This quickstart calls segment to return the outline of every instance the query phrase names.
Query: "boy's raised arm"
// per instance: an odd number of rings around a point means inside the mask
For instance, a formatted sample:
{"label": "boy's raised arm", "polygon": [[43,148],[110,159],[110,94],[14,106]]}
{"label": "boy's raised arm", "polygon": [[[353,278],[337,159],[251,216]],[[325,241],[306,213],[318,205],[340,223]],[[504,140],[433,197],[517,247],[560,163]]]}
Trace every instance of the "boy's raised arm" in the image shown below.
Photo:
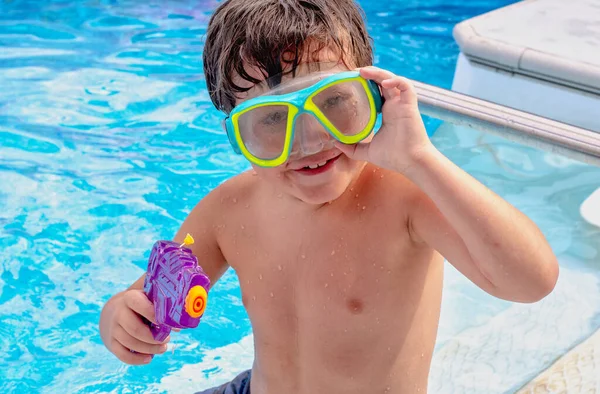
{"label": "boy's raised arm", "polygon": [[422,152],[406,174],[423,192],[409,218],[411,234],[417,242],[424,241],[439,252],[460,271],[477,285],[494,296],[517,302],[535,302],[547,295],[554,288],[558,275],[558,263],[549,245],[538,227],[526,216],[455,165],[432,146],[431,149]]}
{"label": "boy's raised arm", "polygon": [[409,221],[413,239],[425,242],[438,251],[478,286],[498,297],[513,301],[534,302],[544,297],[554,288],[558,275],[558,263],[549,245],[536,225],[527,217],[458,167],[438,151],[428,138],[418,107],[417,96],[412,85],[408,80],[376,67],[361,68],[361,75],[378,83],[385,100],[382,110],[382,126],[371,142],[347,146],[337,145],[343,152],[353,159],[368,161],[383,168],[401,173],[411,180],[421,191],[415,204],[417,208],[411,209]]}

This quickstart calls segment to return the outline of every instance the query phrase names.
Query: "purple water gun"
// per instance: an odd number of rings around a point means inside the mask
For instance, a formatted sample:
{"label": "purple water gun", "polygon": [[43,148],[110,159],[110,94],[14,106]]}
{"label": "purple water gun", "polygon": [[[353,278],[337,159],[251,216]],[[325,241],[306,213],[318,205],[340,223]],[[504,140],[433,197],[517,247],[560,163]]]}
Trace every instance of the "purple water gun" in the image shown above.
{"label": "purple water gun", "polygon": [[182,245],[169,241],[159,241],[153,246],[144,283],[144,291],[154,306],[155,315],[157,324],[148,323],[155,340],[162,341],[167,338],[173,328],[193,328],[197,327],[205,310],[210,286],[210,280],[199,265],[197,260],[190,249],[185,247],[194,243],[193,239],[188,233]]}

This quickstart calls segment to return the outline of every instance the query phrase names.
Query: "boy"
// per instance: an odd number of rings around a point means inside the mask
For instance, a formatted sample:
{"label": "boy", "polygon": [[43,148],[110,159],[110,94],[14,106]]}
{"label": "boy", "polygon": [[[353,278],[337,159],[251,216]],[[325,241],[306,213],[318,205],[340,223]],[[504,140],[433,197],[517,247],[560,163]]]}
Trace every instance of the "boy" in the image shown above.
{"label": "boy", "polygon": [[[252,323],[255,343],[254,367],[228,384],[202,393],[304,394],[425,393],[440,311],[444,257],[477,285],[494,296],[518,302],[535,302],[549,293],[557,282],[558,264],[542,233],[529,219],[450,162],[429,141],[418,110],[415,92],[407,80],[372,66],[372,50],[359,7],[351,0],[231,0],[223,2],[210,20],[204,54],[206,80],[215,106],[229,115],[225,124],[231,143],[251,161],[254,171],[234,177],[207,195],[192,211],[174,238],[180,243],[187,232],[197,236],[192,249],[214,284],[229,266],[237,272],[245,305]],[[106,347],[127,364],[142,364],[166,350],[166,344],[155,342],[140,316],[153,320],[153,307],[142,290],[143,276],[128,290],[112,297],[104,308],[99,326]],[[373,119],[381,107],[383,127],[373,136]]]}

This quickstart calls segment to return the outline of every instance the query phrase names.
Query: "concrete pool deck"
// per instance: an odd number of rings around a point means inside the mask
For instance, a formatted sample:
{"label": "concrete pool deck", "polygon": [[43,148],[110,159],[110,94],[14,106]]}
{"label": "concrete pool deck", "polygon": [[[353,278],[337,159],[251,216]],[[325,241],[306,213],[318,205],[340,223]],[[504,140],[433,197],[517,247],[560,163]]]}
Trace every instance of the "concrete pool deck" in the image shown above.
{"label": "concrete pool deck", "polygon": [[559,393],[596,393],[600,392],[600,330],[599,330],[582,343],[566,354],[548,369],[516,393],[518,394]]}

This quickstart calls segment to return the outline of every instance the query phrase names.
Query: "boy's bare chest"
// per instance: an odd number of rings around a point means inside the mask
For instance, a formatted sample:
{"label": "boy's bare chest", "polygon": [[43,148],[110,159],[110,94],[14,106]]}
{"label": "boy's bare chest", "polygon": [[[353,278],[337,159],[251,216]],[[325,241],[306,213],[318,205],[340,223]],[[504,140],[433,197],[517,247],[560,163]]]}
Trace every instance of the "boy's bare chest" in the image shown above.
{"label": "boy's bare chest", "polygon": [[286,319],[291,314],[297,317],[325,314],[332,317],[351,316],[370,318],[388,302],[393,303],[397,296],[389,292],[389,288],[398,293],[399,286],[406,275],[406,264],[414,257],[405,235],[401,231],[402,223],[392,224],[386,223],[375,217],[361,219],[357,217],[342,223],[333,221],[317,225],[309,219],[303,221],[281,218],[268,227],[253,225],[240,225],[232,236],[227,253],[229,262],[238,274],[246,307],[251,315],[259,308],[258,314],[268,314],[268,320]]}

